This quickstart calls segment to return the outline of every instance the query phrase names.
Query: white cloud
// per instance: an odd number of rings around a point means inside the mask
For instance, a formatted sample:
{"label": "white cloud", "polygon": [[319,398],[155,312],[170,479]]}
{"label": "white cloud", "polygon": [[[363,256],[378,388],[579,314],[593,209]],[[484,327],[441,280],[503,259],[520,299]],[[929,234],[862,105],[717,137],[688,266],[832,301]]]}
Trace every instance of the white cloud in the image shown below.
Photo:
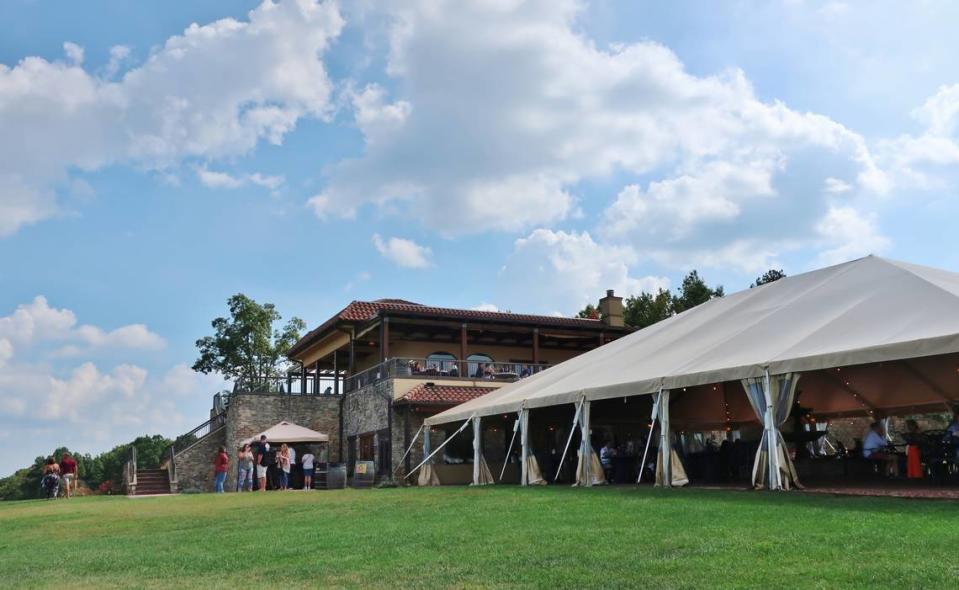
{"label": "white cloud", "polygon": [[881,254],[890,247],[891,241],[880,233],[876,215],[863,214],[851,207],[831,207],[816,227],[816,231],[824,247],[819,258],[823,264],[835,264],[870,254]]}
{"label": "white cloud", "polygon": [[477,311],[492,312],[496,312],[500,311],[498,307],[494,304],[485,302],[482,302],[481,304],[472,308],[472,309]]}
{"label": "white cloud", "polygon": [[[351,96],[357,124],[366,139],[366,154],[330,168],[330,185],[311,203],[321,217],[334,213],[352,214],[362,203],[389,204],[392,211],[410,210],[427,224],[455,217],[460,222],[446,226],[446,232],[513,231],[566,219],[578,211],[575,187],[581,181],[623,171],[635,175],[652,175],[660,191],[680,193],[695,206],[704,205],[703,219],[732,219],[749,196],[781,196],[774,177],[789,169],[794,154],[817,153],[864,191],[888,191],[888,180],[875,163],[863,137],[826,117],[759,100],[742,72],[733,70],[706,77],[691,75],[672,51],[652,41],[601,49],[577,31],[578,2],[572,0],[516,2],[470,2],[440,3],[412,0],[389,4],[388,72],[397,82],[396,97],[388,97],[381,86],[370,86]],[[734,190],[718,195],[709,182],[743,183],[753,193],[747,197]],[[689,215],[690,207],[663,205],[662,213]]]}
{"label": "white cloud", "polygon": [[344,25],[335,3],[306,0],[285,0],[279,3],[265,2],[250,12],[247,20],[223,19],[203,26],[194,24],[152,51],[144,63],[128,69],[118,80],[111,79],[130,52],[114,48],[103,78],[82,69],[82,48],[72,44],[64,45],[69,59],[63,62],[28,56],[13,66],[0,65],[0,209],[0,234],[8,235],[20,227],[55,215],[58,210],[53,190],[73,169],[94,170],[110,164],[127,163],[160,170],[191,158],[210,160],[249,153],[261,140],[279,144],[302,117],[326,119],[331,115],[331,85],[321,57]]}
{"label": "white cloud", "polygon": [[849,192],[853,189],[852,185],[838,178],[829,177],[825,179],[824,190],[830,194],[841,194]]}
{"label": "white cloud", "polygon": [[505,292],[503,300],[533,301],[541,312],[557,310],[573,313],[588,303],[594,303],[610,288],[622,295],[637,294],[642,291],[654,292],[660,288],[669,288],[668,278],[655,276],[635,277],[630,274],[630,267],[638,262],[638,257],[633,249],[627,246],[611,246],[596,243],[587,232],[579,233],[537,229],[524,238],[516,240],[513,251],[500,273],[500,287]]}
{"label": "white cloud", "polygon": [[941,86],[933,96],[927,99],[925,103],[913,112],[914,117],[920,121],[926,126],[928,133],[938,136],[955,136],[959,128],[959,83]]}
{"label": "white cloud", "polygon": [[210,188],[221,189],[236,189],[251,184],[272,190],[276,190],[284,183],[285,179],[281,176],[264,175],[260,173],[244,174],[240,176],[235,176],[225,172],[210,170],[203,166],[197,166],[195,170],[198,178],[202,184]]}
{"label": "white cloud", "polygon": [[[0,317],[0,338],[29,346],[44,342],[69,342],[83,344],[90,348],[126,348],[146,350],[157,350],[165,347],[165,340],[142,324],[131,324],[109,331],[93,325],[77,325],[76,315],[70,309],[58,309],[50,306],[46,298],[38,295],[31,303],[19,305],[10,315]],[[59,356],[71,356],[85,351],[75,344],[69,344],[59,350]]]}
{"label": "white cloud", "polygon": [[84,60],[84,49],[80,46],[71,42],[65,42],[63,45],[64,51],[69,62],[73,65],[80,66]]}
{"label": "white cloud", "polygon": [[409,268],[426,268],[432,265],[432,252],[430,248],[422,246],[410,240],[395,237],[385,240],[375,233],[372,237],[372,241],[377,251],[384,257],[402,267]]}

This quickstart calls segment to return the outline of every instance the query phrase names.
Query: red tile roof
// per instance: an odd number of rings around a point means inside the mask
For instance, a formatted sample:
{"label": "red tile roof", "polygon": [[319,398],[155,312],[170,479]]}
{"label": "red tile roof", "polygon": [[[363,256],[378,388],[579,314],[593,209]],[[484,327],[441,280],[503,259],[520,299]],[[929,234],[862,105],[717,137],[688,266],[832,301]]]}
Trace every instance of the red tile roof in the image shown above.
{"label": "red tile roof", "polygon": [[496,390],[498,388],[492,387],[460,386],[422,384],[416,386],[401,397],[399,401],[421,404],[457,405],[477,398]]}
{"label": "red tile roof", "polygon": [[363,322],[371,320],[383,312],[437,319],[469,320],[533,324],[546,327],[591,328],[612,331],[629,331],[629,328],[614,328],[604,325],[601,320],[593,318],[574,318],[558,316],[549,316],[448,308],[429,306],[400,299],[380,299],[373,301],[353,301],[337,314],[315,329],[309,332],[292,347],[289,354],[295,354],[301,351],[339,321]]}

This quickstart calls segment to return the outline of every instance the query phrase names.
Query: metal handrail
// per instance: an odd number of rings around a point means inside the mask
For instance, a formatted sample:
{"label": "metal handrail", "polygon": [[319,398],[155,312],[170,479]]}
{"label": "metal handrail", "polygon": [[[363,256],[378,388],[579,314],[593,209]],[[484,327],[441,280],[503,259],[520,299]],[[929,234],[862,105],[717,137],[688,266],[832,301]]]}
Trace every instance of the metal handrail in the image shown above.
{"label": "metal handrail", "polygon": [[483,380],[512,382],[542,371],[550,365],[543,363],[503,362],[492,361],[416,358],[403,357],[390,359],[351,376],[344,380],[344,392],[352,391],[383,380],[397,377],[472,380]]}

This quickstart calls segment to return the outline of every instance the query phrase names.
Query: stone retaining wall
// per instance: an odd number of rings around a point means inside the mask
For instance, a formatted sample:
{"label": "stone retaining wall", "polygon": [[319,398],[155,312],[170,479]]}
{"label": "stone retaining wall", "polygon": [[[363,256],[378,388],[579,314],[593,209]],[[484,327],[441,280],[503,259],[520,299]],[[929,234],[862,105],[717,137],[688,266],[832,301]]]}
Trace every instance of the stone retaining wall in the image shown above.
{"label": "stone retaining wall", "polygon": [[178,489],[182,492],[212,492],[214,488],[213,481],[213,461],[220,446],[225,446],[226,427],[224,426],[203,438],[192,446],[181,452],[177,452],[175,460]]}

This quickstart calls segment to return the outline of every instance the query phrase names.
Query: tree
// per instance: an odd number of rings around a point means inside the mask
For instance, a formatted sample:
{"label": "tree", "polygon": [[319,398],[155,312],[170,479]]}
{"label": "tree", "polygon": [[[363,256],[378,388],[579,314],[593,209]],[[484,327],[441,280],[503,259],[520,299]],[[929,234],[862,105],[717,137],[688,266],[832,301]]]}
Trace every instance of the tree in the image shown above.
{"label": "tree", "polygon": [[598,309],[591,304],[587,304],[583,310],[579,311],[576,317],[586,319],[599,319],[600,315]]}
{"label": "tree", "polygon": [[655,295],[644,292],[637,296],[627,297],[624,302],[624,320],[626,325],[639,328],[643,328],[663,320],[673,315],[673,298],[669,291],[660,288]]}
{"label": "tree", "polygon": [[764,274],[757,278],[755,282],[750,285],[750,289],[758,286],[776,281],[787,276],[782,269],[769,269]]}
{"label": "tree", "polygon": [[679,294],[674,296],[672,301],[674,312],[679,313],[706,302],[715,297],[720,297],[724,296],[724,288],[720,285],[713,289],[707,286],[696,270],[692,270],[683,280]]}
{"label": "tree", "polygon": [[195,341],[200,354],[192,369],[205,374],[218,373],[228,379],[253,385],[259,385],[270,382],[270,378],[282,376],[288,368],[287,353],[305,328],[303,320],[293,317],[279,330],[273,326],[282,319],[272,303],[261,304],[242,294],[236,294],[228,300],[230,318],[218,317],[211,322],[214,332],[214,336],[207,336]]}

